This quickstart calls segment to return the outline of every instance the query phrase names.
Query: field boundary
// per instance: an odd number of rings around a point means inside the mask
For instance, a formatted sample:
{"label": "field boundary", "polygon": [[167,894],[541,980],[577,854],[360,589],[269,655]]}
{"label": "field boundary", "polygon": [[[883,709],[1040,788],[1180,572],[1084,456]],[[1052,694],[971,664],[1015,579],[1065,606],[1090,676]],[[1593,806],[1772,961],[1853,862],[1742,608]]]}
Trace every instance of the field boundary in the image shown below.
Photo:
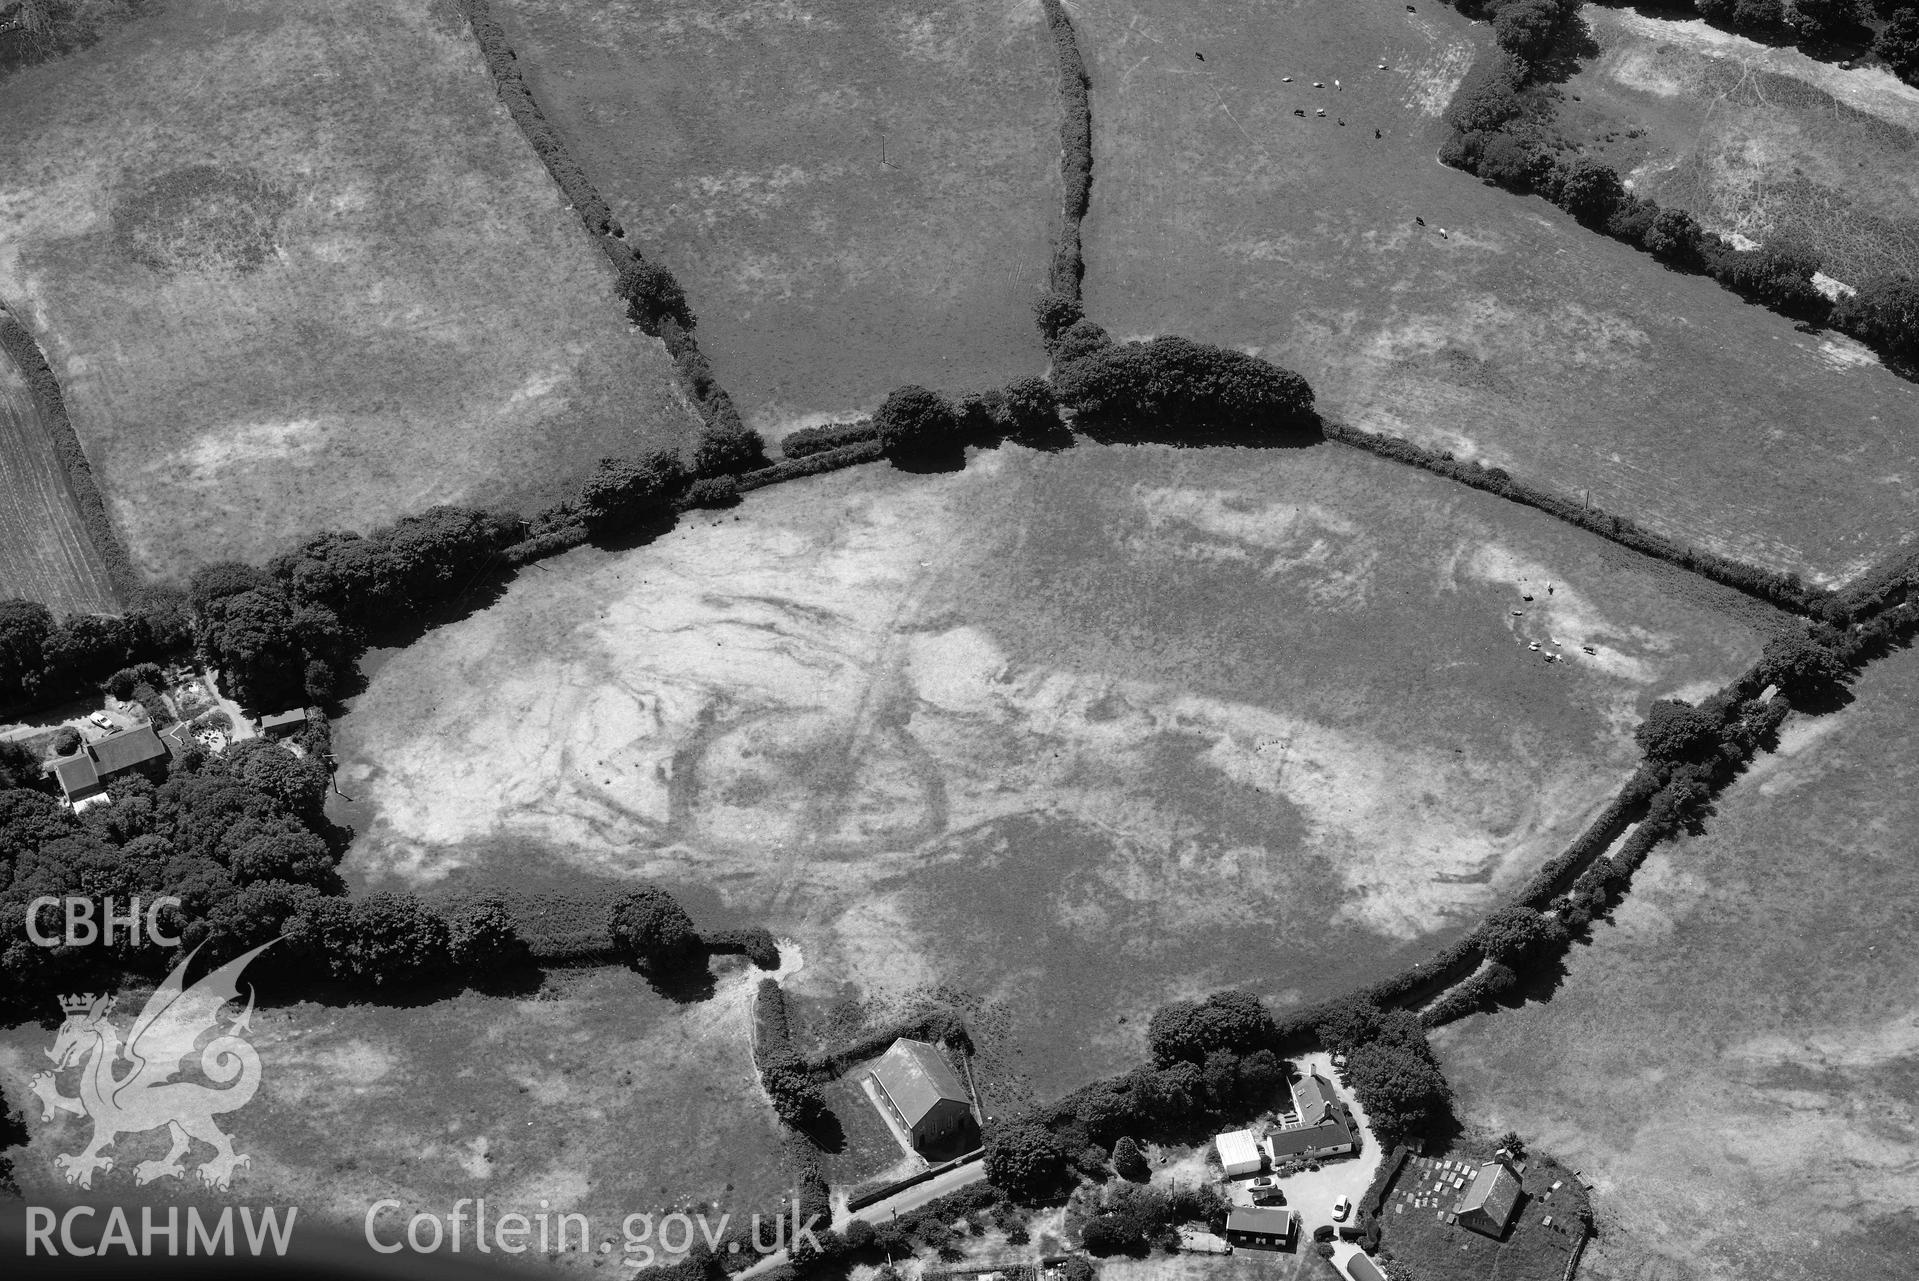
{"label": "field boundary", "polygon": [[142,581],[133,565],[128,549],[113,525],[84,447],[67,411],[62,390],[42,347],[27,327],[4,303],[0,303],[0,347],[19,369],[28,384],[61,465],[68,492],[78,509],[85,532],[105,567],[111,590],[121,604],[140,589]]}
{"label": "field boundary", "polygon": [[1062,205],[1050,276],[1052,292],[1076,300],[1080,299],[1084,265],[1080,227],[1089,207],[1092,182],[1092,129],[1090,105],[1090,77],[1070,19],[1061,0],[1041,0],[1056,51],[1062,116],[1060,125]]}
{"label": "field boundary", "polygon": [[[618,291],[625,293],[631,281],[644,282],[652,297],[626,296],[628,318],[663,344],[674,365],[681,390],[705,426],[727,432],[743,432],[737,411],[698,345],[693,317],[671,272],[627,241],[625,230],[583,166],[572,156],[560,131],[550,123],[520,71],[518,57],[492,12],[489,0],[455,0],[511,118],[619,277]],[[670,299],[658,315],[652,312],[658,299]]]}
{"label": "field boundary", "polygon": [[1324,419],[1321,426],[1328,439],[1395,461],[1410,465],[1537,510],[1634,551],[1671,564],[1795,614],[1826,617],[1824,606],[1838,594],[1807,587],[1797,574],[1770,571],[1714,552],[1702,551],[1644,529],[1631,520],[1514,478],[1506,470],[1456,458],[1451,451],[1434,451],[1397,436],[1373,432]]}

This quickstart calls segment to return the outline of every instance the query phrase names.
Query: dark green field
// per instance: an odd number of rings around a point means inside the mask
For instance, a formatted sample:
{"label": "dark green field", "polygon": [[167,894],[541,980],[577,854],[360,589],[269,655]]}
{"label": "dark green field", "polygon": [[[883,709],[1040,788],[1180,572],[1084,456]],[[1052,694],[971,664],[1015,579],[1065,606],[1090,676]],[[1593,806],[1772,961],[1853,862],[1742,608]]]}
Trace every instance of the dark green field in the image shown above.
{"label": "dark green field", "polygon": [[766,0],[715,7],[703,0],[496,0],[494,7],[544,108],[638,244],[676,272],[700,320],[701,345],[751,424],[773,435],[816,416],[869,411],[891,388],[911,381],[954,392],[989,387],[1045,367],[1027,309],[1046,276],[1059,202],[1055,58],[1037,7],[966,0],[825,0],[802,8]]}
{"label": "dark green field", "polygon": [[1856,705],[1822,718],[1789,720],[1779,754],[1766,757],[1722,798],[1708,834],[1654,854],[1621,907],[1570,960],[1571,973],[1550,1003],[1470,1018],[1437,1039],[1468,1121],[1520,1132],[1594,1178],[1601,1227],[1582,1277],[1893,1281],[1910,1276],[1919,1245],[1914,1155],[1919,1145],[1919,959],[1913,951],[1919,886],[1919,653],[1886,658],[1858,681]]}
{"label": "dark green field", "polygon": [[1436,164],[1446,102],[1469,64],[1491,52],[1490,30],[1441,5],[1353,4],[1346,0],[1223,0],[1198,7],[1175,0],[1088,0],[1074,8],[1094,79],[1095,179],[1086,231],[1088,311],[1118,334],[1172,332],[1253,349],[1306,375],[1333,416],[1478,458],[1620,513],[1679,540],[1825,581],[1855,572],[1911,526],[1919,468],[1919,389],[1884,372],[1856,344],[1807,333],[1700,278],[1673,274],[1642,253],[1583,229],[1541,199],[1516,197]]}

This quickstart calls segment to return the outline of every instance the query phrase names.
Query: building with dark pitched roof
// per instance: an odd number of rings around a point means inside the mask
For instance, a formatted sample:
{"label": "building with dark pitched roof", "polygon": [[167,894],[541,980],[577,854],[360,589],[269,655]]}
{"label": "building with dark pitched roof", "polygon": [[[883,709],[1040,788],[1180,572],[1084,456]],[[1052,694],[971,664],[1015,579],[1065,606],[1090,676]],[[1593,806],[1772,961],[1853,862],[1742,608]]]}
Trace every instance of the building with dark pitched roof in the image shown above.
{"label": "building with dark pitched roof", "polygon": [[1458,1224],[1495,1239],[1503,1236],[1517,1208],[1521,1195],[1521,1181],[1511,1168],[1502,1162],[1489,1162],[1481,1167],[1455,1204],[1454,1213]]}
{"label": "building with dark pitched roof", "polygon": [[1291,1209],[1280,1207],[1252,1207],[1236,1206],[1230,1209],[1225,1226],[1226,1241],[1235,1247],[1267,1249],[1284,1249],[1289,1247],[1297,1231],[1297,1217]]}
{"label": "building with dark pitched roof", "polygon": [[308,718],[305,708],[296,708],[261,717],[260,724],[262,735],[270,739],[280,739],[300,733],[306,726]]}
{"label": "building with dark pitched roof", "polygon": [[84,745],[79,753],[56,761],[49,768],[70,804],[102,794],[112,778],[169,756],[169,750],[150,724],[142,724]]}
{"label": "building with dark pitched roof", "polygon": [[910,1134],[915,1149],[923,1150],[954,1138],[972,1119],[971,1099],[941,1052],[932,1044],[901,1037],[875,1064],[871,1072],[879,1096],[892,1116]]}
{"label": "building with dark pitched roof", "polygon": [[82,800],[98,794],[104,790],[104,785],[100,780],[95,762],[84,749],[78,753],[57,761],[50,768],[66,799],[71,802]]}
{"label": "building with dark pitched roof", "polygon": [[89,745],[88,749],[98,764],[100,776],[104,779],[167,755],[167,750],[150,723],[109,735]]}

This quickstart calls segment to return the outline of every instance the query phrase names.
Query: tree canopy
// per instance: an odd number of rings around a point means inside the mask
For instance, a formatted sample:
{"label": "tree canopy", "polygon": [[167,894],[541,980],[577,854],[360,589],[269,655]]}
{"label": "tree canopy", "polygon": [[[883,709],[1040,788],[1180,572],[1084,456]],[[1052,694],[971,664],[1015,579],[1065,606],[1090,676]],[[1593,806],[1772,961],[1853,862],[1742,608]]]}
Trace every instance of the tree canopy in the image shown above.
{"label": "tree canopy", "polygon": [[1311,388],[1301,376],[1244,353],[1176,337],[1163,337],[1144,342],[1105,346],[1060,366],[1054,377],[1059,401],[1073,410],[1082,430],[1131,438],[1179,441],[1199,436],[1222,435],[1248,441],[1285,438],[1311,426],[1314,400]]}
{"label": "tree canopy", "polygon": [[1716,752],[1719,742],[1718,723],[1711,714],[1678,700],[1657,700],[1651,706],[1645,719],[1636,729],[1635,738],[1644,753],[1653,759],[1669,762],[1706,759]]}
{"label": "tree canopy", "polygon": [[1220,1049],[1243,1055],[1270,1045],[1275,1029],[1270,1015],[1257,997],[1247,992],[1229,990],[1212,994],[1201,1002],[1173,1002],[1155,1011],[1148,1024],[1148,1044],[1156,1063],[1166,1065],[1180,1060],[1203,1063],[1209,1053]]}
{"label": "tree canopy", "polygon": [[1043,1126],[1029,1122],[1013,1122],[989,1128],[985,1136],[984,1166],[988,1180],[1016,1201],[1033,1202],[1045,1199],[1064,1182],[1067,1172],[1066,1154],[1056,1136]]}
{"label": "tree canopy", "polygon": [[669,892],[659,886],[645,885],[624,893],[610,906],[607,929],[616,947],[642,972],[662,976],[686,969],[704,956],[701,942],[689,916]]}
{"label": "tree canopy", "polygon": [[905,385],[888,394],[873,419],[882,447],[889,457],[897,459],[919,456],[953,445],[956,441],[959,421],[956,409],[946,398],[931,390],[917,385]]}

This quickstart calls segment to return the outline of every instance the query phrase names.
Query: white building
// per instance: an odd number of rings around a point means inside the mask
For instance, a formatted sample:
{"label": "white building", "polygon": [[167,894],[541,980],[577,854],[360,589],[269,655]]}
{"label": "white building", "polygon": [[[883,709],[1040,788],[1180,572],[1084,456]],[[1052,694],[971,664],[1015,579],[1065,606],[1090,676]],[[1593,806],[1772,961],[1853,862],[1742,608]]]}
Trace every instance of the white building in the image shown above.
{"label": "white building", "polygon": [[1241,1129],[1216,1135],[1215,1143],[1225,1177],[1236,1178],[1257,1174],[1263,1168],[1264,1160],[1259,1141],[1252,1131]]}

